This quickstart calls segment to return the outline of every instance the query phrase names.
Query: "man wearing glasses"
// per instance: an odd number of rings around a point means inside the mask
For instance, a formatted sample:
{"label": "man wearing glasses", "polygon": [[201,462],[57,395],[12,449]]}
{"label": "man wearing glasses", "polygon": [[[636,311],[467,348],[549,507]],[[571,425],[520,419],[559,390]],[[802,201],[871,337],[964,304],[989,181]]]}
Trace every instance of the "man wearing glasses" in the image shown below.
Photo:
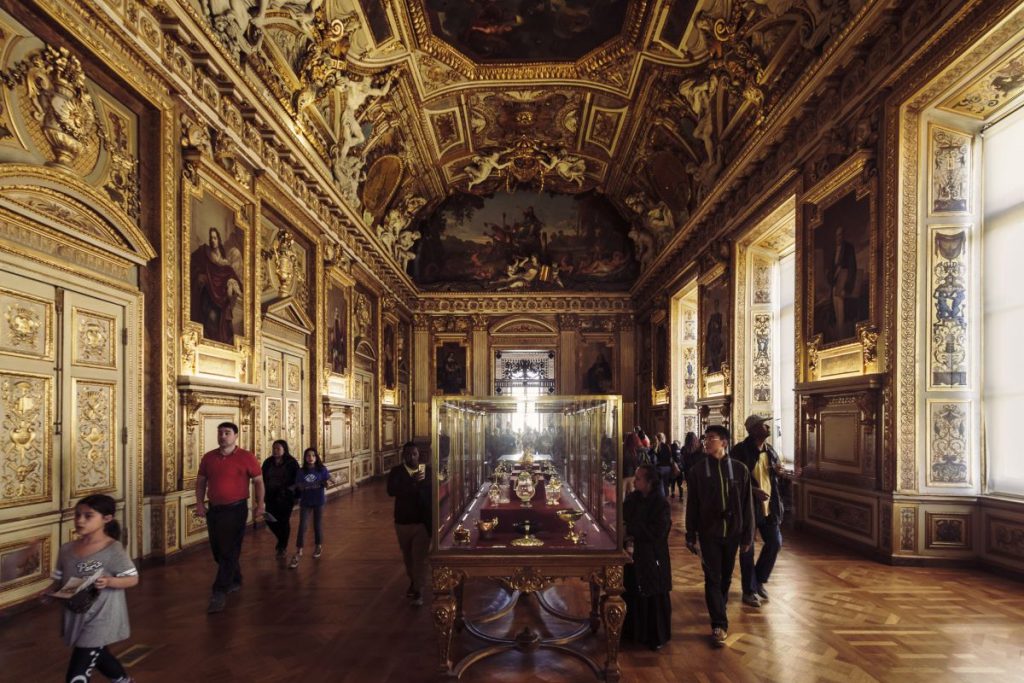
{"label": "man wearing glasses", "polygon": [[717,647],[725,646],[728,635],[728,620],[726,605],[738,550],[748,551],[753,541],[754,519],[750,473],[744,464],[729,457],[727,451],[729,431],[720,425],[711,425],[705,430],[704,449],[709,456],[691,468],[687,474],[688,495],[686,507],[686,539],[688,550],[701,557],[705,580],[705,597],[711,620],[713,644]]}

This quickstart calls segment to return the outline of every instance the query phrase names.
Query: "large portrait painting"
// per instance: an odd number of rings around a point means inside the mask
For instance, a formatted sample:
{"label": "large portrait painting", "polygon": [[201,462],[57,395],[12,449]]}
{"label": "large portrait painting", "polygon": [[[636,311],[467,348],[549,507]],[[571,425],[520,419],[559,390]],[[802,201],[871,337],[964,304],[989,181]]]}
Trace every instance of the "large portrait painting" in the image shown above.
{"label": "large portrait painting", "polygon": [[721,372],[724,364],[728,363],[728,345],[730,338],[730,316],[728,274],[727,271],[702,288],[702,295],[700,303],[701,333],[700,345],[702,352],[702,362],[705,375]]}
{"label": "large portrait painting", "polygon": [[868,193],[858,198],[858,192],[852,190],[823,210],[821,222],[812,229],[813,281],[813,308],[812,335],[821,335],[824,346],[856,338],[856,323],[868,320],[870,315],[871,259],[871,197]]}
{"label": "large portrait painting", "polygon": [[348,301],[343,287],[335,281],[329,279],[326,296],[326,313],[325,320],[327,324],[326,347],[326,353],[327,365],[332,373],[342,375],[346,374],[348,367]]}
{"label": "large portrait painting", "polygon": [[652,339],[653,386],[655,390],[666,390],[669,386],[669,364],[670,352],[668,334],[668,321],[664,319],[653,324]]}
{"label": "large portrait painting", "polygon": [[629,0],[561,0],[557,2],[537,2],[533,0],[482,0],[475,2],[460,0],[425,0],[433,34],[452,45],[475,62],[514,61],[575,61],[623,31]]}
{"label": "large portrait painting", "polygon": [[614,394],[615,383],[614,368],[615,363],[614,348],[605,340],[599,341],[590,341],[584,344],[580,352],[580,394]]}
{"label": "large portrait painting", "polygon": [[416,227],[422,235],[416,246],[416,258],[410,263],[410,273],[421,289],[449,291],[600,290],[626,290],[638,275],[638,266],[629,234],[629,225],[603,195],[593,192],[574,195],[517,192],[512,194],[500,193],[489,198],[456,192]]}
{"label": "large portrait painting", "polygon": [[236,338],[246,334],[245,303],[247,284],[244,280],[244,256],[246,249],[246,235],[244,230],[236,224],[234,211],[208,193],[192,200],[189,248],[190,320],[201,326],[203,335],[206,340],[233,346]]}
{"label": "large portrait painting", "polygon": [[396,328],[395,324],[391,322],[384,323],[382,334],[382,374],[384,387],[387,389],[393,389],[397,386],[396,365]]}
{"label": "large portrait painting", "polygon": [[466,346],[458,342],[453,341],[442,343],[435,348],[436,383],[437,391],[442,394],[461,394],[466,392],[467,360]]}

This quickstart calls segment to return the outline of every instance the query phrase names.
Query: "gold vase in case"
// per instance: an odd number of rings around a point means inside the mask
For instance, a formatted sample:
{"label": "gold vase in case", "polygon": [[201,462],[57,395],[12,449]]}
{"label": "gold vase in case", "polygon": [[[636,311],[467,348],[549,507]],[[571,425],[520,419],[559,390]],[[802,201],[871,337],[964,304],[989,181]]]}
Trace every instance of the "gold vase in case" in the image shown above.
{"label": "gold vase in case", "polygon": [[518,475],[515,489],[516,495],[520,498],[522,507],[532,507],[531,501],[536,491],[536,488],[530,473],[525,470]]}
{"label": "gold vase in case", "polygon": [[576,532],[575,524],[583,515],[583,511],[572,509],[557,510],[556,514],[559,518],[566,522],[569,530],[564,539],[574,544],[581,544],[585,542],[583,535]]}

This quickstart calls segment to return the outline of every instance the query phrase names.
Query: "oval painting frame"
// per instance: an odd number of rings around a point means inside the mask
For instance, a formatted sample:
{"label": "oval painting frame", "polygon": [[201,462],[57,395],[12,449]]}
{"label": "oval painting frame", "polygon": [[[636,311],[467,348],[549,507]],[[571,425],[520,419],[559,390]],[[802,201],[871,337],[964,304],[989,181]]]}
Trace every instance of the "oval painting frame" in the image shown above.
{"label": "oval painting frame", "polygon": [[404,169],[404,165],[402,159],[396,155],[388,154],[381,157],[374,161],[369,170],[362,189],[362,199],[364,210],[376,218],[380,217],[393,198],[400,184]]}

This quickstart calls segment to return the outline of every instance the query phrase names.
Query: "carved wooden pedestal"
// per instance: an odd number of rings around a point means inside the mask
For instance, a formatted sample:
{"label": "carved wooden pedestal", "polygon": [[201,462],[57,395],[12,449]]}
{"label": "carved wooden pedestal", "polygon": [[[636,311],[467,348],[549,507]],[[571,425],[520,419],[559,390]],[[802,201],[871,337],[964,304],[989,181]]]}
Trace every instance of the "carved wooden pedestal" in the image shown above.
{"label": "carved wooden pedestal", "polygon": [[[613,682],[620,680],[618,656],[621,633],[625,617],[625,604],[623,598],[623,565],[628,557],[623,553],[604,553],[581,557],[532,556],[508,557],[462,555],[455,557],[434,557],[433,586],[435,597],[432,608],[433,621],[438,634],[440,670],[459,677],[473,664],[486,658],[510,650],[528,652],[541,648],[555,650],[577,658],[586,663],[597,677]],[[555,638],[543,638],[531,629],[525,628],[513,638],[497,638],[481,631],[476,624],[492,621],[510,612],[521,597],[533,595],[540,607],[562,619],[580,625],[571,634]],[[465,581],[469,576],[496,579],[509,594],[509,599],[501,609],[474,622],[463,618],[462,595]],[[549,605],[543,593],[556,579],[578,578],[589,582],[591,597],[591,614],[579,617],[565,614]],[[569,645],[577,640],[596,634],[603,622],[606,635],[606,658],[602,665]],[[490,645],[470,652],[453,665],[452,648],[455,632],[463,628]]]}

